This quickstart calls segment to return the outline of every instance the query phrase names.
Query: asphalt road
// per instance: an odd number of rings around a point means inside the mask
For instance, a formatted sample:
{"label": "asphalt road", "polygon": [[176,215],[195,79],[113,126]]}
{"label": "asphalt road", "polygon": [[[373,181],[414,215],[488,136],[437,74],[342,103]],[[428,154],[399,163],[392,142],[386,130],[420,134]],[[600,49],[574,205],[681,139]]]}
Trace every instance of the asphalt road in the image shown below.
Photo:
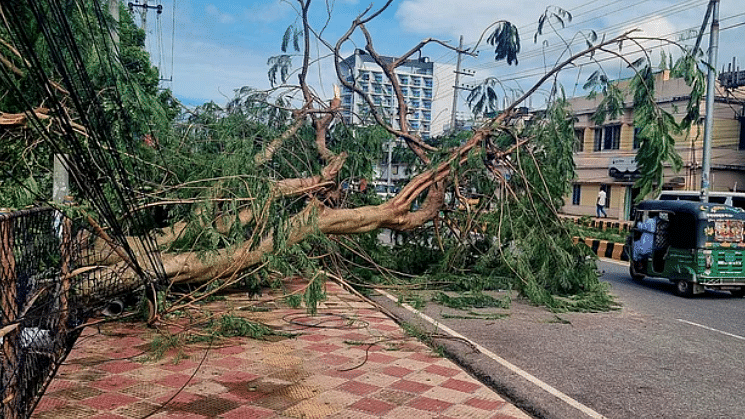
{"label": "asphalt road", "polygon": [[[461,319],[463,312],[429,303],[421,310],[438,324],[446,326],[482,347],[480,353],[457,339],[438,340],[456,360],[528,412],[542,418],[572,418],[595,417],[618,418],[745,418],[745,299],[736,299],[725,293],[709,293],[689,299],[674,296],[672,285],[662,280],[646,280],[638,284],[630,280],[626,266],[599,261],[604,280],[610,283],[623,309],[608,313],[570,313],[557,315],[515,300],[509,310],[481,309],[483,313],[504,313],[510,316],[500,320]],[[374,298],[398,316],[428,332],[441,332],[442,328],[425,321],[386,298],[378,296]]]}

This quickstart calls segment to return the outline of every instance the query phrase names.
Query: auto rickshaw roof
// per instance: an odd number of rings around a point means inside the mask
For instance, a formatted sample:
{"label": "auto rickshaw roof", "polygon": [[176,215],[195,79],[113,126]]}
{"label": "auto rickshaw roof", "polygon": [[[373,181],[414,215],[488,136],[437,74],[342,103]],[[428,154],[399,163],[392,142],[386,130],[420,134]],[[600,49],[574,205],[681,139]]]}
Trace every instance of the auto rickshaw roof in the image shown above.
{"label": "auto rickshaw roof", "polygon": [[636,207],[636,210],[643,211],[654,211],[669,212],[677,214],[689,214],[699,219],[718,218],[715,216],[720,215],[724,218],[745,219],[745,210],[735,207],[717,203],[709,203],[679,200],[648,200],[640,202]]}

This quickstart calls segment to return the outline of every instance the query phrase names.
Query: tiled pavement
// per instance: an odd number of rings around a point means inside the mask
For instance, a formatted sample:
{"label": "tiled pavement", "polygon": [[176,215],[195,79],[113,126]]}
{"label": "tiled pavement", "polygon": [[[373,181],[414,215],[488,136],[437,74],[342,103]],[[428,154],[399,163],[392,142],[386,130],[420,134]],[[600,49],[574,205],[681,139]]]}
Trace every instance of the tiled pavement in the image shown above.
{"label": "tiled pavement", "polygon": [[[233,295],[225,301],[213,302],[199,310],[203,313],[229,313],[265,323],[281,330],[300,334],[295,338],[266,341],[244,338],[229,338],[213,344],[189,344],[168,352],[159,360],[149,360],[149,344],[160,333],[139,323],[115,322],[86,328],[35,410],[33,418],[162,418],[244,418],[249,419],[272,418],[407,418],[425,419],[432,418],[525,418],[529,417],[447,359],[439,357],[423,344],[405,335],[397,324],[374,307],[330,282],[326,284],[328,298],[319,308],[319,315],[311,318],[301,309],[293,309],[275,302]],[[251,306],[276,304],[271,311],[246,310]]]}

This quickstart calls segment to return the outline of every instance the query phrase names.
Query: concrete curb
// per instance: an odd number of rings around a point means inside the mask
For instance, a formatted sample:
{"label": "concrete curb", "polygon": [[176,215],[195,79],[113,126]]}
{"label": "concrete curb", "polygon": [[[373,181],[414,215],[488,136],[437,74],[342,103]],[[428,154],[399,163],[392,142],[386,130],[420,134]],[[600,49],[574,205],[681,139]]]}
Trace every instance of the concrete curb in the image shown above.
{"label": "concrete curb", "polygon": [[573,242],[576,244],[583,243],[592,249],[593,252],[600,257],[608,258],[621,261],[629,261],[628,253],[625,249],[625,244],[590,238],[573,237]]}

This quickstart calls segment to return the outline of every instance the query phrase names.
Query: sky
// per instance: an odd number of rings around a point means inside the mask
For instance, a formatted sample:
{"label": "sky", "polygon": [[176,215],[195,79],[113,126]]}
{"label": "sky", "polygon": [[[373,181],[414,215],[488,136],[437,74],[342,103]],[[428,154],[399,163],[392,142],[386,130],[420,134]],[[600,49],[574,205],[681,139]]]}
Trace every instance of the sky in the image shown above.
{"label": "sky", "polygon": [[[462,68],[474,71],[474,75],[461,77],[461,84],[474,85],[488,77],[498,77],[507,97],[528,89],[556,62],[567,56],[567,43],[572,53],[581,50],[586,35],[593,31],[601,38],[609,38],[631,29],[640,29],[643,36],[660,37],[690,45],[694,43],[692,35],[700,29],[709,0],[536,0],[528,1],[462,0],[394,0],[386,10],[368,25],[379,53],[391,56],[400,55],[424,39],[435,38],[455,47],[463,35],[465,47],[472,48],[489,25],[504,19],[516,25],[520,32],[522,48],[517,67],[494,61],[493,50],[482,41],[476,57],[462,55]],[[232,99],[235,90],[245,86],[269,90],[267,59],[279,54],[282,35],[288,26],[298,22],[297,0],[200,1],[186,0],[149,0],[149,5],[162,4],[162,14],[149,9],[143,25],[141,12],[144,8],[135,8],[135,21],[147,30],[147,46],[153,63],[161,69],[162,87],[170,88],[183,105],[194,106],[211,101],[221,105]],[[327,41],[334,44],[349,27],[353,19],[369,7],[374,11],[382,7],[386,1],[372,0],[314,0],[311,4],[311,22]],[[718,66],[720,70],[735,59],[745,62],[745,13],[739,0],[720,0],[720,29]],[[568,96],[587,94],[581,88],[588,76],[598,67],[585,59],[560,79]],[[310,80],[320,97],[331,99],[334,76],[331,61],[323,58],[314,65]],[[534,42],[538,19],[548,8],[556,6],[571,13],[572,20],[544,26],[544,33]],[[433,61],[454,64],[457,56],[456,52],[432,43],[422,52]],[[624,64],[596,55],[610,78],[629,77]],[[662,48],[669,54],[679,55],[675,48],[652,42],[652,63],[658,65]],[[365,44],[359,33],[341,48],[345,57]],[[315,56],[326,56],[329,50],[314,41],[312,46]],[[540,90],[528,105],[534,105],[548,94]],[[709,43],[707,34],[702,44],[705,50]],[[629,53],[632,46],[626,45],[623,53]],[[292,63],[299,64],[301,59],[297,56]]]}

